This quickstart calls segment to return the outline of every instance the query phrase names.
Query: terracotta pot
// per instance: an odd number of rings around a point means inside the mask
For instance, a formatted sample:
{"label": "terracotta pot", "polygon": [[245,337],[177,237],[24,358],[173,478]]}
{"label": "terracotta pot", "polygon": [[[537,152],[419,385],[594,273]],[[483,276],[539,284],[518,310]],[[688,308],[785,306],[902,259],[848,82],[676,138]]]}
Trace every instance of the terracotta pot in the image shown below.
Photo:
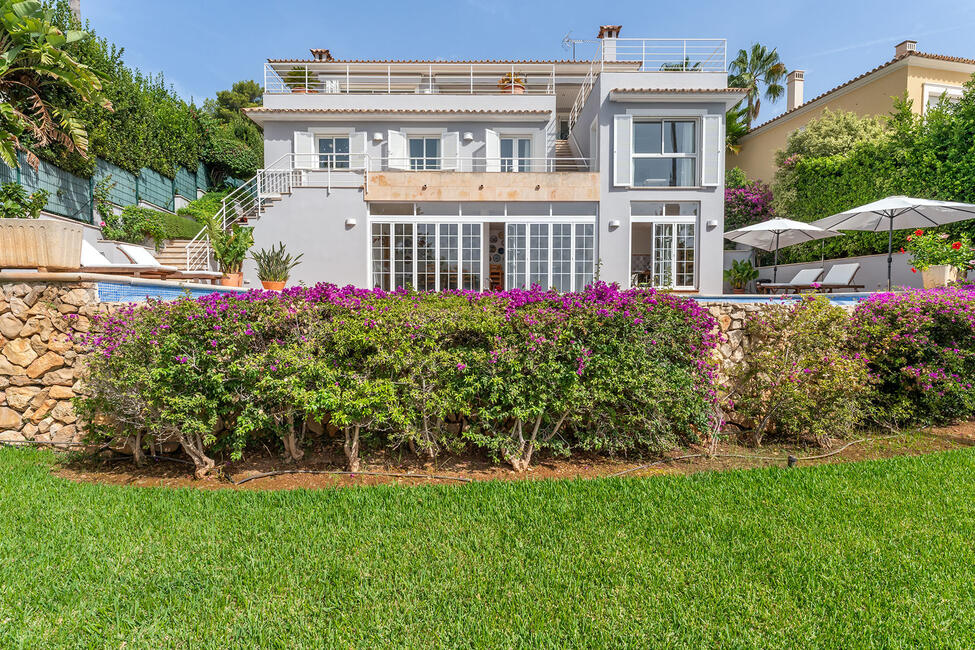
{"label": "terracotta pot", "polygon": [[733,288],[732,291],[733,294],[743,294],[745,293],[745,289],[743,288]]}
{"label": "terracotta pot", "polygon": [[936,287],[945,286],[950,282],[957,279],[957,269],[948,265],[933,265],[922,271],[923,287],[927,289]]}
{"label": "terracotta pot", "polygon": [[292,93],[297,94],[307,94],[308,90],[304,87],[300,86],[295,86],[297,87],[292,88]]}
{"label": "terracotta pot", "polygon": [[43,270],[76,270],[80,268],[81,246],[83,230],[82,225],[56,220],[26,219],[0,218],[0,268],[25,268]]}
{"label": "terracotta pot", "polygon": [[224,273],[220,280],[220,286],[242,287],[243,279],[243,275],[241,271],[236,273]]}
{"label": "terracotta pot", "polygon": [[285,287],[287,281],[266,281],[262,280],[262,285],[265,290],[274,291],[282,291]]}

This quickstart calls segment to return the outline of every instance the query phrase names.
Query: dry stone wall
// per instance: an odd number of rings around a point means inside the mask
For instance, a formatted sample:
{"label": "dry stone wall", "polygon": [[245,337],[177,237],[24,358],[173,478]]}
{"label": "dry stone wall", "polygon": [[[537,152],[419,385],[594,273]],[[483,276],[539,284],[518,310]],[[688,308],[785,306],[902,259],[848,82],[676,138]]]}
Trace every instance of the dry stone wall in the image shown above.
{"label": "dry stone wall", "polygon": [[80,440],[81,432],[71,401],[79,389],[83,360],[71,337],[71,331],[89,331],[92,316],[111,307],[98,303],[94,282],[39,282],[0,283],[0,441],[15,441],[71,442]]}

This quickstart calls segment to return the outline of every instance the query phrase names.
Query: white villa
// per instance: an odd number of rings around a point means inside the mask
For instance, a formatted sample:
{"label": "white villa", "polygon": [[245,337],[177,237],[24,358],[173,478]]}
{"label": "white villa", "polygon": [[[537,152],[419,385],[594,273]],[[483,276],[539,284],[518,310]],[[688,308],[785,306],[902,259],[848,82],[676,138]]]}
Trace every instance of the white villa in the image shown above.
{"label": "white villa", "polygon": [[[565,290],[581,289],[595,277],[627,287],[639,283],[707,294],[721,294],[722,277],[725,111],[743,97],[742,90],[727,88],[726,43],[720,39],[621,39],[618,24],[600,27],[597,39],[576,44],[595,53],[583,60],[490,60],[468,61],[340,60],[317,48],[309,60],[267,60],[263,106],[245,110],[265,131],[265,168],[236,194],[224,219],[253,226],[257,248],[284,242],[289,252],[305,254],[290,281],[390,288],[411,286],[419,290],[500,289],[537,285]],[[190,268],[208,265],[208,246],[202,239],[187,250]],[[245,278],[257,285],[253,265],[245,267]]]}

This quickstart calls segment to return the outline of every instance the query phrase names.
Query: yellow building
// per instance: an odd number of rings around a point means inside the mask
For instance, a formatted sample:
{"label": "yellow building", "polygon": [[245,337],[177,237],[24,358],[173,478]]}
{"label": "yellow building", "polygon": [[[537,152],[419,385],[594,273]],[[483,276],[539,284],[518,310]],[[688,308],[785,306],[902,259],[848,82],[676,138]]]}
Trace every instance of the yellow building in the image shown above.
{"label": "yellow building", "polygon": [[864,116],[889,114],[893,107],[893,98],[903,96],[906,92],[916,112],[923,113],[929,106],[936,105],[945,94],[949,98],[961,96],[963,86],[975,73],[975,60],[918,52],[915,41],[908,40],[896,45],[893,59],[808,101],[803,100],[804,73],[800,69],[790,72],[787,79],[787,108],[786,112],[751,129],[739,142],[741,149],[738,154],[727,153],[726,163],[728,168],[738,166],[751,178],[771,182],[775,171],[774,154],[785,147],[788,135],[823,113],[824,109],[849,111]]}

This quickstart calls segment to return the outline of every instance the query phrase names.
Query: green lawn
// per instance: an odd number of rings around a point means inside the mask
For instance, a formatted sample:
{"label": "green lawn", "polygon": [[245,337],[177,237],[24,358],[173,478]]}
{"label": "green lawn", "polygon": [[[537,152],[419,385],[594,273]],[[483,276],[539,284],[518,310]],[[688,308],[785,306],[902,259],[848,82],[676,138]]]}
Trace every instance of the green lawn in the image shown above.
{"label": "green lawn", "polygon": [[55,458],[48,452],[0,449],[0,647],[366,647],[389,646],[575,647],[662,646],[783,647],[971,647],[975,619],[975,450],[862,463],[648,478],[279,492],[240,492],[111,487],[69,483],[48,474]]}

